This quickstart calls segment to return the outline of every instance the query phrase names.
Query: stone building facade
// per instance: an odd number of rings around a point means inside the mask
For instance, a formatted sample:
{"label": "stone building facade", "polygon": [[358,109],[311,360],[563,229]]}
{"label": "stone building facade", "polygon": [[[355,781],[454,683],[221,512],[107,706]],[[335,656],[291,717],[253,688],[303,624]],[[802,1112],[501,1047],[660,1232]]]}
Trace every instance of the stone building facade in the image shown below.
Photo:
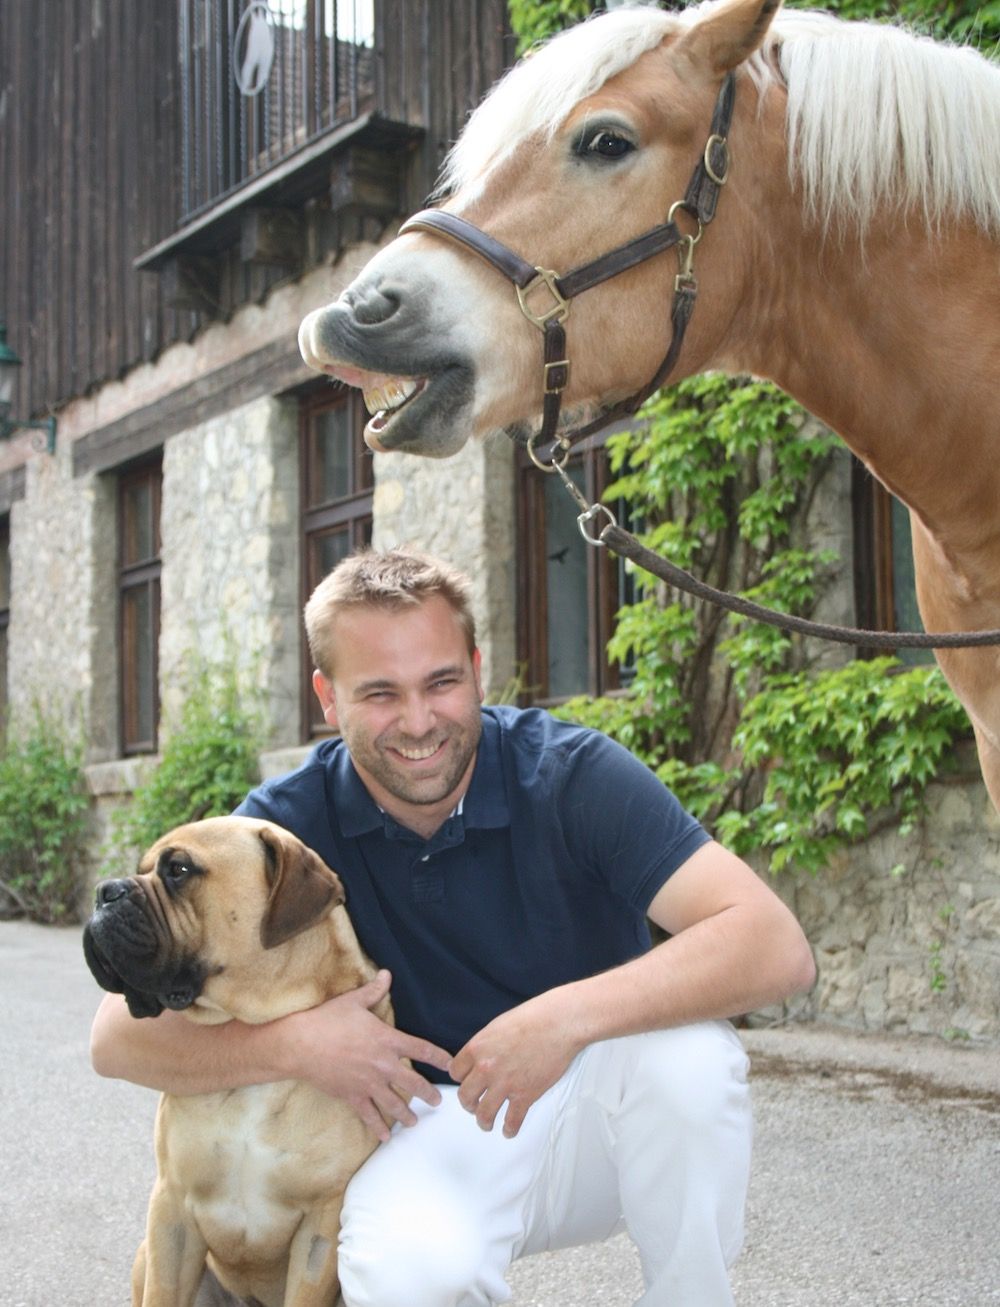
{"label": "stone building facade", "polygon": [[[39,452],[23,434],[0,447],[0,522],[9,541],[10,594],[5,646],[8,729],[17,731],[39,702],[78,726],[85,738],[97,849],[111,813],[155,764],[155,751],[122,748],[120,492],[124,477],[156,460],[159,491],[157,670],[158,741],[162,743],[180,712],[187,654],[235,659],[266,720],[265,775],[292,767],[310,747],[302,702],[306,674],[300,609],[307,589],[303,489],[308,464],[303,416],[317,400],[317,383],[297,356],[296,329],[307,312],[336,297],[387,239],[412,201],[410,180],[397,189],[397,213],[372,210],[371,189],[385,183],[367,146],[336,173],[338,185],[362,175],[365,185],[338,216],[325,196],[310,196],[299,227],[311,250],[306,265],[265,273],[243,269],[254,293],[233,294],[223,313],[203,311],[148,356],[90,375],[80,371],[58,401],[58,437],[54,454]],[[793,1006],[792,1014],[866,1027],[998,1038],[997,999],[1000,994],[1000,826],[971,763],[963,777],[932,788],[926,820],[906,839],[890,830],[838,856],[821,876],[776,882],[800,916],[816,949],[820,977],[813,995]],[[523,651],[525,532],[518,527],[523,475],[514,446],[498,437],[439,463],[396,453],[375,458],[370,484],[370,536],[376,547],[416,544],[464,568],[471,575],[488,692],[498,697],[517,675]],[[834,460],[812,523],[817,547],[835,547],[845,566],[817,616],[828,621],[853,622],[851,469],[845,455]],[[172,275],[204,271],[205,255],[182,250]],[[213,256],[222,286],[235,281],[232,249]],[[43,335],[6,306],[14,340]],[[582,566],[588,546],[575,539],[573,564]],[[497,7],[492,0],[475,0],[484,15]],[[816,656],[835,661],[845,653],[824,651]],[[440,131],[427,148],[440,154]],[[444,4],[426,10],[433,22]]]}

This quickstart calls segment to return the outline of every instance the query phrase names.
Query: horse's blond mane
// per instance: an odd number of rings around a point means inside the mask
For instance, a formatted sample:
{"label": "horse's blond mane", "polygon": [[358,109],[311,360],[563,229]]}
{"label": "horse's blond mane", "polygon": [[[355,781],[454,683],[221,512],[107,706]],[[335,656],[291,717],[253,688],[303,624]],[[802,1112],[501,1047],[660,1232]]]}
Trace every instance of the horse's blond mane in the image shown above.
{"label": "horse's blond mane", "polygon": [[[967,215],[988,231],[1000,232],[1000,70],[971,48],[944,44],[891,25],[844,21],[818,12],[786,11],[776,17],[764,48],[749,62],[749,71],[760,93],[776,78],[788,89],[789,174],[802,188],[808,211],[825,226],[846,221],[863,232],[881,205],[921,211],[932,227],[948,216]],[[669,35],[684,30],[721,0],[709,1],[679,13],[645,7],[619,9],[573,27],[512,68],[475,112],[445,162],[439,190],[441,194],[480,186],[491,169],[525,139],[538,133],[553,134],[572,107]]]}

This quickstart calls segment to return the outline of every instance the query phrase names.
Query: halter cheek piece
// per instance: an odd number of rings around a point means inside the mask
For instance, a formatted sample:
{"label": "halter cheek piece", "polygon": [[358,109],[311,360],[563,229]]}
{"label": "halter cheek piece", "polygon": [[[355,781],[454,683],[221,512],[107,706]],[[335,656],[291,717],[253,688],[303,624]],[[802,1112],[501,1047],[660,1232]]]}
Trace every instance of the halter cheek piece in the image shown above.
{"label": "halter cheek piece", "polygon": [[[666,222],[565,275],[531,265],[514,251],[466,220],[448,212],[430,209],[421,211],[402,224],[399,234],[420,230],[439,234],[458,242],[497,269],[513,283],[522,312],[543,334],[543,419],[541,428],[531,437],[527,449],[533,461],[547,471],[563,467],[572,443],[635,411],[666,379],[676,364],[697,295],[697,283],[693,273],[693,251],[706,226],[714,217],[720,192],[728,177],[730,161],[728,137],[735,101],[735,79],[728,72],[718,94],[707,144],[690,180],[685,196],[670,207]],[[671,342],[659,369],[645,387],[604,411],[593,421],[568,433],[557,434],[563,392],[569,380],[570,368],[564,324],[575,296],[671,248],[677,247],[681,267],[675,279],[671,316]],[[694,235],[682,232],[673,219],[678,208],[686,212],[698,225]],[[554,452],[551,464],[539,461],[538,448],[554,443],[562,455],[561,463]]]}

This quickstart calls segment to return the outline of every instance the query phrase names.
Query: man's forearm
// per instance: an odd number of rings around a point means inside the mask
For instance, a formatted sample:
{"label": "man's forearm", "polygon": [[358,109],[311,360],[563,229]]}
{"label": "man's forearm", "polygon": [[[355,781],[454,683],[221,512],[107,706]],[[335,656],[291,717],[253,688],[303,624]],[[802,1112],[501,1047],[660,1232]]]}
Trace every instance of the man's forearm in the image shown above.
{"label": "man's forearm", "polygon": [[92,1067],[102,1076],[126,1080],[165,1092],[186,1095],[219,1091],[286,1078],[289,1074],[281,1061],[281,1043],[274,1024],[252,1027],[232,1020],[224,1025],[201,1026],[170,1010],[153,1019],[133,1019],[121,997],[111,994],[104,999],[95,1018],[91,1038]]}

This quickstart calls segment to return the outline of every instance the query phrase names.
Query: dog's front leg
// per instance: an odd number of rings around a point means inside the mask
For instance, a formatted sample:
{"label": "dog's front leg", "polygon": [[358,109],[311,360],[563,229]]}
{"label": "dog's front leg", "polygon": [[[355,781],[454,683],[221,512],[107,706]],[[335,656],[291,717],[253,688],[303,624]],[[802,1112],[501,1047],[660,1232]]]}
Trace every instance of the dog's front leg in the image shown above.
{"label": "dog's front leg", "polygon": [[148,1215],[146,1240],[137,1258],[133,1274],[133,1307],[192,1307],[203,1274],[207,1252],[207,1246],[199,1231],[186,1217],[180,1206],[173,1201],[167,1187],[158,1182],[151,1197]]}
{"label": "dog's front leg", "polygon": [[291,1245],[284,1307],[328,1307],[339,1300],[339,1281],[337,1271],[337,1259],[343,1191],[335,1197],[309,1212],[297,1230]]}

